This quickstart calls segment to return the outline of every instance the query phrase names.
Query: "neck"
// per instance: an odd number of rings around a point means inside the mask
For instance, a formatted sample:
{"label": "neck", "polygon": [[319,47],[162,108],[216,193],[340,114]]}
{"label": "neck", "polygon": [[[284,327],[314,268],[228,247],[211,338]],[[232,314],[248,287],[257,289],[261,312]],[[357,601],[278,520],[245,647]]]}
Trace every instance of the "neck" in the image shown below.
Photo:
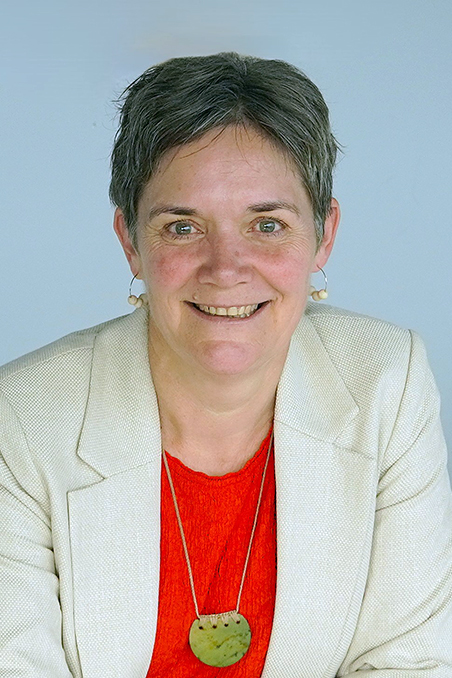
{"label": "neck", "polygon": [[168,453],[180,459],[186,466],[209,475],[221,475],[239,470],[254,454],[267,434],[272,423],[276,390],[283,364],[264,366],[259,372],[245,375],[218,375],[195,370],[191,366],[182,364],[177,366],[153,352],[150,344],[149,352],[152,376],[158,400],[162,434],[162,445]]}

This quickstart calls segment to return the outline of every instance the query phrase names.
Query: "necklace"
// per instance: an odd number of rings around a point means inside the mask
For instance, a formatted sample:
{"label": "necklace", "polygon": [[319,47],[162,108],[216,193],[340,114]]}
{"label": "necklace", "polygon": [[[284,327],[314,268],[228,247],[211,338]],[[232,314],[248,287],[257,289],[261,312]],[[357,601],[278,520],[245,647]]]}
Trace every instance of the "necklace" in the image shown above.
{"label": "necklace", "polygon": [[239,611],[241,597],[259,513],[262,497],[265,478],[273,440],[273,429],[269,444],[250,538],[235,609],[231,611],[207,615],[200,615],[195,591],[193,574],[181,518],[166,454],[162,449],[163,459],[171,491],[188,571],[192,596],[196,613],[196,617],[191,626],[189,634],[189,644],[192,651],[197,658],[206,665],[217,667],[225,667],[233,664],[240,660],[248,651],[251,641],[251,631],[248,621]]}

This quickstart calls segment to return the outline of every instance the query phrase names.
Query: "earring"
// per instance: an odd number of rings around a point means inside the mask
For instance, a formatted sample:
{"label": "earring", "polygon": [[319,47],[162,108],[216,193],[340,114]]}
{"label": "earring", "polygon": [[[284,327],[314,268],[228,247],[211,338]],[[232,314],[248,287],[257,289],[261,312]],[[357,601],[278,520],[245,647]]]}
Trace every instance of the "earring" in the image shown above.
{"label": "earring", "polygon": [[309,296],[311,296],[313,300],[318,301],[323,300],[328,298],[327,286],[328,282],[327,277],[323,269],[319,267],[319,269],[323,275],[324,279],[324,288],[320,290],[316,290],[316,288],[312,286],[310,288]]}
{"label": "earring", "polygon": [[128,303],[132,305],[136,308],[139,308],[148,301],[145,294],[140,294],[137,298],[137,296],[132,294],[132,287],[133,283],[137,277],[138,274],[135,274],[132,279],[129,286],[129,290]]}

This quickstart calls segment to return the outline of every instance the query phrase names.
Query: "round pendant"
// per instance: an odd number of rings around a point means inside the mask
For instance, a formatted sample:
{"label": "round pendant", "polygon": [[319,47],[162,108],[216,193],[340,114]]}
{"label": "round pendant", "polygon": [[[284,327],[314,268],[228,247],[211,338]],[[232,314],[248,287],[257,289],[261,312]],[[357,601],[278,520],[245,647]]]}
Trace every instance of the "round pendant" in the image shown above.
{"label": "round pendant", "polygon": [[244,616],[234,611],[230,611],[216,615],[202,615],[193,622],[189,634],[189,644],[196,657],[205,664],[216,667],[224,667],[232,665],[241,659],[248,650],[251,640],[251,631],[248,622]]}

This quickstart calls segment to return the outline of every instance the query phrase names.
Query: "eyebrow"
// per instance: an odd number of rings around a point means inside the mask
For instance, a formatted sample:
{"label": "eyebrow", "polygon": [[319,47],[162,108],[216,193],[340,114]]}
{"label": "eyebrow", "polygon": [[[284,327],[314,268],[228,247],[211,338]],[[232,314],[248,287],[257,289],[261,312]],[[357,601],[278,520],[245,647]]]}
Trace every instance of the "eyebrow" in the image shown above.
{"label": "eyebrow", "polygon": [[[294,203],[279,200],[254,204],[247,207],[247,211],[256,213],[263,212],[268,212],[278,210],[287,210],[293,212],[299,217],[301,216],[299,209]],[[183,206],[178,206],[166,204],[166,205],[157,206],[151,209],[148,214],[148,219],[149,221],[163,213],[185,216],[200,216],[200,213],[196,209]]]}

